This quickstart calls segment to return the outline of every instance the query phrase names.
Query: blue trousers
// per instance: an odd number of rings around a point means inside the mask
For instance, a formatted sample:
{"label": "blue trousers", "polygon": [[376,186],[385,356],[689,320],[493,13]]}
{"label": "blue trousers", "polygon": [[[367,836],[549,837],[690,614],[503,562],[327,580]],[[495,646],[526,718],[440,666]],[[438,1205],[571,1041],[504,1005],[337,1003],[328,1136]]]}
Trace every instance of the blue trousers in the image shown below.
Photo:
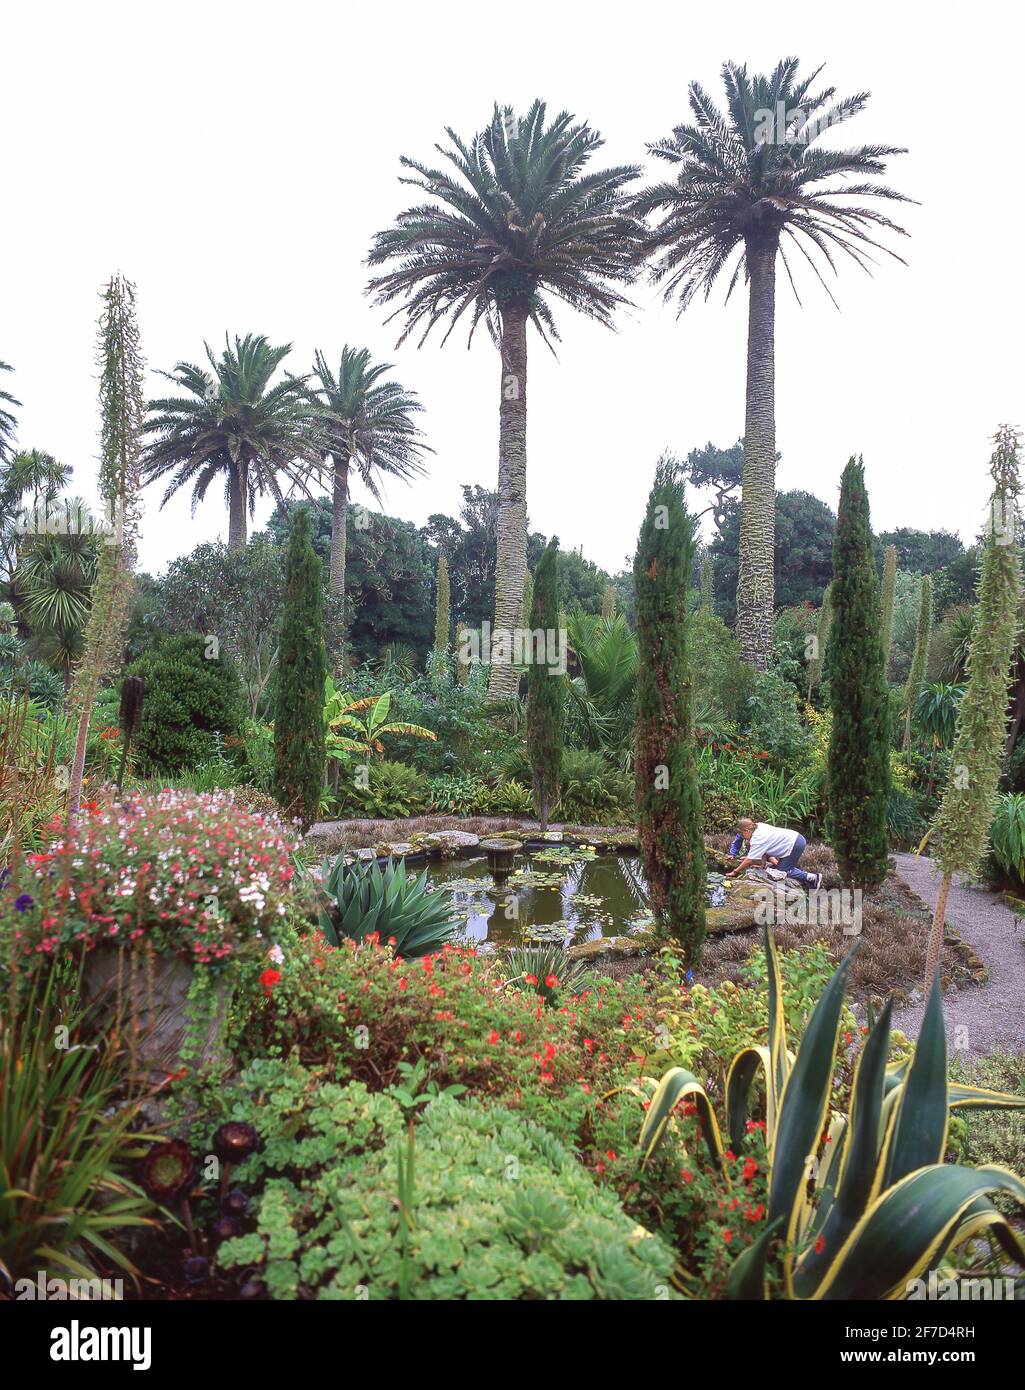
{"label": "blue trousers", "polygon": [[787,876],[801,882],[806,882],[815,878],[816,874],[811,874],[797,867],[807,843],[803,835],[798,834],[793,849],[789,855],[780,858],[777,867],[786,872]]}

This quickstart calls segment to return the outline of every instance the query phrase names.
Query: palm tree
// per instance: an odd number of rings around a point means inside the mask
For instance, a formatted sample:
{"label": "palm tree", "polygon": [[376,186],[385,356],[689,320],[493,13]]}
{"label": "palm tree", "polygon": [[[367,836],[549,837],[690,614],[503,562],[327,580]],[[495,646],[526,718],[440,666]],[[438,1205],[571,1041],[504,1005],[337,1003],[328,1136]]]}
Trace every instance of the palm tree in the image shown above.
{"label": "palm tree", "polygon": [[[6,461],[12,450],[16,427],[16,418],[14,414],[6,409],[7,405],[18,406],[22,403],[5,390],[0,390],[0,462]],[[14,369],[7,363],[0,360],[0,371],[11,371]]]}
{"label": "palm tree", "polygon": [[204,344],[212,373],[194,364],[179,362],[171,373],[160,373],[187,394],[150,401],[145,432],[153,437],[146,450],[142,472],[146,483],[171,474],[161,505],[186,485],[191,484],[193,513],[214,480],[222,478],[229,512],[228,550],[238,550],[246,544],[248,519],[254,512],[256,495],[270,494],[279,502],[283,501],[280,474],[302,487],[311,466],[319,465],[322,448],[317,409],[306,387],[307,379],[288,376],[273,385],[270,381],[292,345],[272,346],[263,335],[250,335],[227,344],[219,360]]}
{"label": "palm tree", "polygon": [[44,451],[33,449],[18,453],[0,462],[0,566],[6,577],[12,575],[16,566],[19,540],[27,532],[31,532],[47,519],[59,494],[70,481],[72,469]]}
{"label": "palm tree", "polygon": [[[550,300],[561,300],[607,326],[624,298],[615,287],[634,278],[642,225],[628,206],[624,186],[640,172],[631,165],[585,173],[585,166],[603,143],[599,134],[564,111],[547,125],[545,103],[535,100],[524,118],[496,105],[490,124],[467,144],[448,127],[449,146],[436,147],[454,172],[401,159],[413,175],[402,180],[424,190],[430,200],[400,213],[394,226],[376,235],[368,259],[373,266],[395,266],[369,283],[381,304],[398,300],[408,322],[401,338],[422,327],[421,344],[438,321],[451,317],[446,339],[462,315],[468,314],[470,340],[482,319],[501,353],[501,381],[498,482],[499,504],[495,628],[511,630],[521,626],[526,557],[526,403],[527,325],[532,322],[546,343],[558,338]],[[489,683],[492,696],[514,695],[518,680],[510,658],[496,654]]]}
{"label": "palm tree", "polygon": [[901,260],[873,237],[878,229],[907,233],[861,198],[909,201],[902,194],[875,181],[889,157],[906,151],[891,146],[867,145],[845,150],[822,149],[818,137],[865,109],[868,92],[837,100],[834,88],[811,91],[821,69],[799,80],[797,58],[781,60],[770,77],[748,75],[746,67],[727,62],[722,69],[727,111],[723,115],[697,82],[689,85],[689,101],[695,124],[677,126],[671,137],[648,147],[651,153],[676,167],[676,179],[646,189],[638,201],[639,212],[660,214],[649,244],[654,256],[653,279],[664,283],[666,300],[677,299],[681,313],[700,290],[707,298],[715,281],[737,251],[726,298],[743,272],[749,288],[746,407],[737,626],[745,660],[763,670],[771,647],[774,594],[773,567],[775,474],[774,355],[776,261],[778,253],[796,296],[787,250],[800,252],[832,299],[822,271],[837,271],[835,256],[841,251],[869,271],[874,247]]}
{"label": "palm tree", "polygon": [[331,461],[333,478],[330,589],[344,598],[346,553],[346,523],[350,466],[354,466],[375,500],[380,501],[377,475],[385,473],[407,480],[426,471],[419,455],[428,450],[412,417],[423,409],[416,395],[392,380],[379,380],[393,368],[387,363],[372,364],[369,349],[343,348],[337,374],[332,371],[323,352],[316,352],[314,375],[320,386],[314,393],[321,408],[325,438],[323,457]]}

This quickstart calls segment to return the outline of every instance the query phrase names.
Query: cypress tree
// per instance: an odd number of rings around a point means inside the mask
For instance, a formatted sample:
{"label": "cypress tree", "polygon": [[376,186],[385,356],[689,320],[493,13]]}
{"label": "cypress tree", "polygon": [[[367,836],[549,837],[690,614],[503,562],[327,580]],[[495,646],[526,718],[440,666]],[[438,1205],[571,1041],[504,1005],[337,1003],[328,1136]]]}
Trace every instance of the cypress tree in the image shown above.
{"label": "cypress tree", "polygon": [[827,788],[829,837],[844,879],[856,888],[866,889],[878,885],[886,874],[888,847],[887,810],[889,791],[889,701],[881,641],[879,589],[873,557],[869,510],[862,460],[851,459],[843,472],[833,555],[832,610],[829,651],[832,730],[828,759]]}
{"label": "cypress tree", "polygon": [[530,629],[533,603],[533,577],[531,571],[527,570],[524,577],[524,591],[522,625],[526,629]]}
{"label": "cypress tree", "polygon": [[933,988],[943,937],[945,910],[953,873],[974,876],[986,852],[995,809],[1008,718],[1008,689],[1016,639],[1020,625],[1021,570],[1015,533],[1017,507],[1020,436],[1006,425],[997,432],[990,470],[994,485],[988,534],[983,555],[965,692],[959,704],[949,778],[936,821],[939,837],[938,854],[942,875],[927,954],[925,992]]}
{"label": "cypress tree", "polygon": [[897,560],[896,545],[890,545],[885,549],[882,582],[882,599],[881,629],[884,660],[884,671],[888,674],[891,655]]}
{"label": "cypress tree", "polygon": [[688,661],[688,600],[695,545],[692,519],[688,514],[676,461],[665,456],[658,463],[634,562],[638,640],[636,774],[640,840],[651,905],[659,928],[670,933],[682,946],[689,961],[699,958],[704,935],[707,875],[691,709],[691,682]]}
{"label": "cypress tree", "polygon": [[101,547],[84,640],[83,654],[74,677],[68,705],[79,722],[69,781],[67,811],[69,828],[74,826],[79,810],[90,719],[100,684],[111,676],[121,664],[130,604],[138,527],[144,396],[144,364],[136,315],[134,284],[115,274],[104,291],[99,327],[97,360],[100,370],[101,443],[98,487],[111,527]]}
{"label": "cypress tree", "polygon": [[822,678],[826,656],[826,652],[832,620],[832,584],[824,589],[816,626],[814,655],[809,658],[807,665],[807,679],[809,700]]}
{"label": "cypress tree", "polygon": [[905,724],[903,746],[906,751],[911,745],[913,711],[918,692],[926,677],[932,622],[931,593],[931,577],[927,574],[922,576],[916,641],[911,665],[903,697]]}
{"label": "cypress tree", "polygon": [[[537,660],[536,649],[527,673],[527,746],[532,772],[534,805],[543,832],[547,830],[550,809],[557,796],[561,777],[564,725],[564,683],[562,675],[552,670],[546,662]],[[535,570],[529,628],[546,632],[556,629],[558,617],[557,581],[558,541],[553,537],[545,550]]]}
{"label": "cypress tree", "polygon": [[450,587],[447,560],[443,553],[438,560],[436,587],[436,609],[434,649],[439,660],[446,660],[449,643],[450,619]]}
{"label": "cypress tree", "polygon": [[324,639],[321,563],[313,548],[309,510],[301,506],[294,515],[286,561],[286,585],[279,646],[279,683],[275,712],[275,740],[274,796],[284,813],[300,822],[304,832],[317,816],[325,768],[324,695],[327,666]]}

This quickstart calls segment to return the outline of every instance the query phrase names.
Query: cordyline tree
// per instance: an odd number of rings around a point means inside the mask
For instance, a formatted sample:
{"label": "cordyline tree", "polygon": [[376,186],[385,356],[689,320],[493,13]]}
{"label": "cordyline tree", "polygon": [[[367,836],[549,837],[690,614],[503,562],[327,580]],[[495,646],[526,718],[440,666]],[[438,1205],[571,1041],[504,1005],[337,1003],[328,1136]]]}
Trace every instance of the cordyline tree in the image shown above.
{"label": "cordyline tree", "polygon": [[664,456],[658,463],[634,562],[638,654],[637,683],[636,776],[640,840],[651,906],[658,924],[681,944],[689,961],[698,959],[706,927],[706,865],[692,723],[690,674],[687,647],[687,611],[695,541],[676,460]]}
{"label": "cordyline tree", "polygon": [[903,744],[905,751],[911,746],[913,713],[916,699],[926,677],[932,625],[931,582],[930,575],[923,575],[921,582],[919,611],[914,651],[908,678],[903,694],[905,722]]}
{"label": "cordyline tree", "polygon": [[649,147],[651,153],[672,165],[675,178],[644,191],[637,205],[642,212],[659,214],[650,245],[656,256],[653,278],[664,283],[666,300],[677,298],[681,313],[699,292],[708,296],[716,279],[733,261],[726,298],[743,275],[749,290],[746,396],[737,627],[745,660],[763,670],[771,652],[774,602],[775,394],[774,360],[776,259],[780,260],[793,289],[789,252],[807,264],[830,296],[823,272],[837,272],[838,251],[868,270],[880,229],[905,232],[862,199],[905,200],[900,193],[875,181],[889,157],[905,152],[897,147],[870,145],[841,150],[822,147],[819,140],[866,108],[868,92],[837,100],[834,87],[815,88],[821,67],[803,79],[798,76],[799,59],[788,56],[769,76],[749,75],[746,67],[727,62],[722,69],[727,108],[723,114],[697,82],[688,87],[693,124],[680,124],[667,139]]}
{"label": "cordyline tree", "polygon": [[[547,831],[550,809],[558,794],[561,773],[563,748],[565,684],[562,674],[552,669],[536,645],[532,645],[532,658],[527,675],[527,745],[532,774],[534,805],[542,831]],[[547,633],[555,630],[558,623],[557,575],[558,557],[558,539],[552,537],[534,572],[531,610],[528,623],[532,631]]]}
{"label": "cordyline tree", "polygon": [[[501,354],[495,628],[510,632],[521,626],[527,554],[526,460],[527,386],[527,325],[532,324],[546,342],[557,339],[551,301],[560,300],[607,327],[624,299],[616,287],[635,278],[642,225],[627,205],[625,186],[640,173],[634,165],[592,170],[586,167],[603,142],[599,134],[564,111],[548,123],[545,103],[536,100],[524,116],[496,105],[490,124],[467,143],[447,127],[448,146],[436,146],[448,168],[431,168],[403,156],[402,163],[411,174],[402,180],[423,191],[428,200],[401,213],[394,226],[376,235],[367,261],[373,266],[394,266],[369,282],[380,304],[400,301],[408,323],[402,337],[422,327],[421,344],[439,320],[452,318],[446,337],[466,313],[469,340],[483,320]],[[494,644],[488,692],[494,698],[513,696],[519,684],[511,653]]]}
{"label": "cordyline tree", "polygon": [[828,758],[827,791],[829,838],[845,881],[862,890],[881,884],[886,872],[888,851],[887,809],[889,794],[889,700],[880,630],[880,596],[873,554],[868,500],[862,460],[850,459],[843,473],[834,547],[829,646],[831,708],[833,716]]}
{"label": "cordyline tree", "polygon": [[897,564],[897,550],[895,545],[890,545],[885,550],[883,568],[881,594],[881,634],[884,659],[884,671],[888,674],[891,655]]}
{"label": "cordyline tree", "polygon": [[959,704],[949,777],[936,822],[939,838],[938,856],[942,874],[927,952],[925,988],[927,994],[934,986],[942,943],[946,905],[953,874],[974,875],[986,852],[994,814],[1009,712],[1007,695],[1015,644],[1020,627],[1021,568],[1015,536],[1019,475],[1020,434],[1003,425],[995,437],[996,449],[990,464],[994,490],[977,594],[977,605],[967,668],[967,688]]}
{"label": "cordyline tree", "polygon": [[132,586],[131,571],[135,560],[138,525],[144,399],[143,394],[144,365],[136,316],[134,285],[118,273],[104,289],[98,336],[99,394],[101,419],[98,491],[107,513],[108,530],[103,535],[85,632],[83,654],[75,672],[68,707],[79,720],[69,783],[67,813],[69,831],[74,827],[79,811],[90,718],[99,686],[121,663]]}
{"label": "cordyline tree", "polygon": [[274,796],[279,806],[305,830],[317,816],[325,769],[324,694],[327,672],[322,609],[322,567],[312,545],[312,530],[308,508],[302,507],[295,513],[286,560],[285,595],[279,644],[279,680],[274,723]]}

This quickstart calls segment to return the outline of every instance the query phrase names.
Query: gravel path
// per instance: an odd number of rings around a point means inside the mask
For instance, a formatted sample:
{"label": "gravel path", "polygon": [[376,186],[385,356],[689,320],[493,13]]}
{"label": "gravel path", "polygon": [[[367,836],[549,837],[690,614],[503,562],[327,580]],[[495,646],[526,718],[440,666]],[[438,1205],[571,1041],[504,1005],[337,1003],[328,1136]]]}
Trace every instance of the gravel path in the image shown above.
{"label": "gravel path", "polygon": [[[948,1047],[963,1056],[984,1056],[997,1051],[1025,1053],[1025,928],[1016,925],[1013,914],[997,895],[977,887],[962,887],[955,875],[947,901],[946,922],[973,947],[988,971],[988,984],[947,993],[943,998]],[[897,873],[922,900],[934,908],[938,894],[939,872],[930,859],[908,854],[896,854]],[[925,1006],[921,1000],[894,1014],[894,1025],[912,1037],[918,1034]]]}

